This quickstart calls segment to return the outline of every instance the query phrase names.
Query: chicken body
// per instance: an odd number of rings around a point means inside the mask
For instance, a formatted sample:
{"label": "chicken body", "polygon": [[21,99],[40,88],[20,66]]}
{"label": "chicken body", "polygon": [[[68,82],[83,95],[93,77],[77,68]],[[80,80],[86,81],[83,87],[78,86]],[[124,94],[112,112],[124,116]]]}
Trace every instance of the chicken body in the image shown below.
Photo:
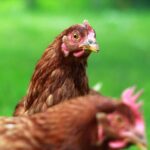
{"label": "chicken body", "polygon": [[84,150],[97,149],[96,145],[97,139],[97,127],[96,114],[98,111],[107,112],[111,112],[115,107],[115,103],[114,103],[106,98],[98,96],[88,96],[83,98],[81,97],[70,101],[64,102],[53,107],[42,113],[38,113],[34,115],[30,116],[23,116],[8,118],[0,118],[0,149],[7,150],[65,150]]}
{"label": "chicken body", "polygon": [[[23,116],[8,118],[0,118],[0,149],[5,150],[69,150],[119,150],[126,147],[130,144],[134,144],[135,140],[134,142],[130,135],[138,136],[136,138],[144,136],[144,130],[142,133],[135,135],[133,131],[136,127],[136,121],[132,108],[122,102],[114,101],[109,98],[101,96],[95,95],[87,95],[87,96],[75,98],[70,101],[66,101],[48,109],[47,111],[29,116]],[[121,134],[126,132],[130,132],[129,137]],[[115,144],[119,142],[124,144],[120,145]]]}
{"label": "chicken body", "polygon": [[41,58],[37,64],[31,80],[27,94],[17,106],[14,114],[15,116],[20,115],[30,115],[38,112],[45,111],[49,107],[58,103],[66,99],[67,100],[78,96],[82,96],[88,94],[90,90],[89,88],[87,74],[86,76],[86,71],[87,59],[91,51],[99,49],[98,48],[95,37],[95,33],[92,27],[86,22],[82,24],[74,25],[62,32],[46,50]]}

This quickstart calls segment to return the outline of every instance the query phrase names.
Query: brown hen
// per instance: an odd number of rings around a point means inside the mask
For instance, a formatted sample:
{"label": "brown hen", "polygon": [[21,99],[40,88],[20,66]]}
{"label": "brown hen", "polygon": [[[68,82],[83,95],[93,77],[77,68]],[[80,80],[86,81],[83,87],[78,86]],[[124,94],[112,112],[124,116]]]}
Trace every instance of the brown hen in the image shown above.
{"label": "brown hen", "polygon": [[134,144],[141,146],[145,145],[144,124],[141,114],[139,111],[139,107],[134,101],[139,97],[139,93],[135,95],[133,93],[133,89],[129,89],[124,92],[122,97],[123,101],[114,101],[109,98],[97,95],[89,95],[82,97],[75,98],[70,101],[66,101],[48,109],[47,111],[29,116],[24,116],[8,118],[0,118],[0,149],[3,150],[119,150]]}
{"label": "brown hen", "polygon": [[87,57],[88,59],[89,54],[93,51],[97,52],[98,48],[96,41],[96,35],[94,29],[89,25],[87,21],[84,21],[83,24],[74,25],[70,27],[65,30],[59,35],[56,38],[52,43],[45,51],[43,55],[36,65],[28,90],[26,95],[16,107],[14,115],[25,115],[23,114],[29,115],[46,110],[47,108],[60,102],[66,99],[67,100],[78,96],[82,96],[88,94],[90,90],[89,91],[88,79],[86,73]]}

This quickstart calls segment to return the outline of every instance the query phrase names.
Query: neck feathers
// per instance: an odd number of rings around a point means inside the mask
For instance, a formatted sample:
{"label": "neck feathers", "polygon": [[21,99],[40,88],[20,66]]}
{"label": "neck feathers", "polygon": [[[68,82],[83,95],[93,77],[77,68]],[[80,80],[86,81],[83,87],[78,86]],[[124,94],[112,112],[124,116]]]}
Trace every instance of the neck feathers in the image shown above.
{"label": "neck feathers", "polygon": [[[27,108],[27,109],[38,107],[36,111],[36,112],[41,111],[42,108],[43,112],[49,105],[53,105],[58,103],[61,101],[75,97],[83,95],[86,95],[89,91],[88,80],[86,74],[86,58],[84,59],[77,59],[69,57],[66,58],[61,54],[60,47],[57,46],[61,44],[59,43],[58,43],[54,42],[51,46],[48,47],[36,66],[34,73],[31,80],[28,92],[26,98],[27,98],[25,104]],[[48,101],[47,103],[45,102]]]}

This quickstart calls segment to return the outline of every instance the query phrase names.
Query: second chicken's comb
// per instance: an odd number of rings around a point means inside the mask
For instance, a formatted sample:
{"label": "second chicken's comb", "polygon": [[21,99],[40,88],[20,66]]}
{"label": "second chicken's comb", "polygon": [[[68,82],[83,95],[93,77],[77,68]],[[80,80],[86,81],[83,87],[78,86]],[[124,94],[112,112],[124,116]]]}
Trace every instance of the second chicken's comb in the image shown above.
{"label": "second chicken's comb", "polygon": [[138,102],[137,104],[138,97],[139,98],[143,92],[143,90],[141,90],[136,93],[135,94],[135,89],[137,88],[133,87],[130,87],[132,88],[129,88],[124,91],[123,90],[122,96],[122,100],[124,104],[131,108],[131,109],[135,116],[135,123],[137,127],[137,129],[141,131],[142,132],[144,132],[145,128],[144,130],[145,127],[144,126],[144,121],[142,117],[142,115],[140,111],[140,108],[142,104],[142,102]]}
{"label": "second chicken's comb", "polygon": [[123,103],[129,106],[131,109],[136,111],[137,112],[141,106],[143,104],[141,102],[137,103],[136,102],[143,92],[143,90],[141,90],[136,93],[135,92],[136,87],[132,87],[130,88],[129,88],[124,91],[123,90],[122,97]]}

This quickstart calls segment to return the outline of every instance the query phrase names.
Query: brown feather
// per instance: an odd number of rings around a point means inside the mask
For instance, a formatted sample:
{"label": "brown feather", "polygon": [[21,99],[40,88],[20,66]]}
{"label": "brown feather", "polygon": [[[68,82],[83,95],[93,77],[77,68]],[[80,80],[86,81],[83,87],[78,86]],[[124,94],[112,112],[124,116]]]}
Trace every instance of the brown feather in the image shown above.
{"label": "brown feather", "polygon": [[[30,116],[24,116],[8,118],[0,118],[0,149],[7,150],[66,150],[96,150],[97,148],[96,144],[97,138],[97,131],[96,112],[103,112],[110,113],[115,110],[117,104],[109,99],[101,96],[95,95],[97,96],[92,96],[80,97],[71,101],[64,102],[53,107],[42,113],[40,113]],[[103,150],[102,148],[98,150]]]}
{"label": "brown feather", "polygon": [[[48,109],[44,112],[35,114],[30,116],[21,116],[9,118],[6,117],[0,118],[0,149],[3,150],[120,150],[121,148],[125,148],[129,146],[129,144],[133,144],[130,138],[136,128],[134,112],[131,107],[127,105],[122,102],[114,101],[107,97],[96,95],[87,95],[87,96],[75,98],[69,101],[65,101]],[[117,139],[118,141],[122,140],[127,142],[123,147],[115,148],[110,148],[109,143]],[[129,138],[120,136],[121,131],[130,131]],[[102,126],[103,131],[102,137],[99,137],[99,130]],[[104,116],[101,120],[98,114],[103,114]],[[144,133],[141,133],[136,135],[140,137],[144,135]]]}

